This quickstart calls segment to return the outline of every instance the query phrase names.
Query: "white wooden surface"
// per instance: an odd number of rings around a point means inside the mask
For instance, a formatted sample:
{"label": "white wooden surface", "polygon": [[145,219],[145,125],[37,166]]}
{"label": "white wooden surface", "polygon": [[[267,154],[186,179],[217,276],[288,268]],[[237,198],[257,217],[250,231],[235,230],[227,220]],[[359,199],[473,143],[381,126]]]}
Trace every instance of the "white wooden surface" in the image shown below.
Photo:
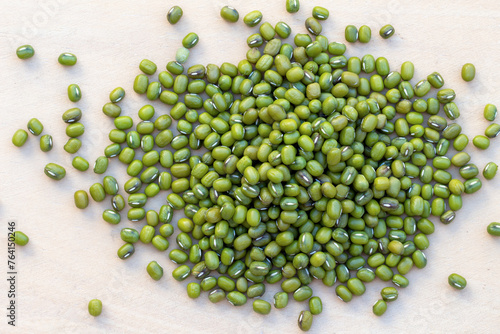
{"label": "white wooden surface", "polygon": [[[150,245],[138,245],[136,255],[124,262],[115,256],[122,242],[118,232],[125,226],[140,228],[144,222],[134,223],[124,220],[116,227],[102,221],[100,213],[109,206],[109,199],[82,211],[73,206],[73,192],[103,179],[91,172],[81,173],[71,167],[71,157],[62,148],[66,140],[61,113],[76,105],[85,112],[82,121],[86,128],[80,154],[93,163],[108,143],[107,134],[113,127],[112,121],[101,113],[101,109],[113,87],[122,86],[128,91],[122,104],[123,114],[132,116],[145,101],[133,92],[132,85],[140,60],[150,58],[162,69],[173,58],[183,36],[192,30],[200,35],[200,42],[192,51],[188,64],[237,62],[245,57],[247,36],[257,30],[245,27],[241,20],[248,11],[260,9],[271,25],[282,20],[292,25],[293,33],[306,32],[302,22],[309,16],[314,5],[325,5],[332,15],[323,25],[323,32],[330,39],[344,42],[343,29],[348,24],[368,24],[372,29],[372,41],[368,44],[348,45],[348,56],[361,56],[366,53],[387,57],[393,69],[399,69],[401,63],[409,59],[416,67],[414,83],[434,71],[439,71],[446,80],[446,87],[455,88],[462,116],[458,121],[470,138],[483,132],[488,123],[481,117],[484,103],[500,104],[499,60],[500,4],[496,1],[342,1],[302,1],[300,12],[292,16],[284,10],[284,1],[147,1],[89,1],[35,0],[2,1],[0,16],[0,91],[1,109],[0,132],[1,154],[0,175],[2,194],[0,201],[0,302],[0,333],[260,333],[299,332],[296,323],[299,312],[308,304],[291,301],[285,310],[274,310],[266,317],[253,313],[251,303],[235,309],[225,301],[213,306],[204,295],[198,300],[190,300],[185,293],[186,282],[179,283],[170,277],[174,264]],[[314,282],[312,288],[323,299],[324,313],[315,317],[311,333],[395,333],[404,332],[427,333],[490,333],[498,330],[500,323],[500,241],[486,234],[487,223],[498,220],[500,176],[485,184],[479,193],[464,198],[465,203],[456,220],[447,227],[436,221],[436,233],[430,237],[431,247],[427,250],[428,264],[424,270],[413,269],[409,274],[410,287],[400,290],[398,301],[390,304],[386,315],[377,319],[370,309],[385,284],[376,282],[368,284],[366,294],[346,304],[336,297],[333,289]],[[29,246],[17,249],[18,276],[17,326],[15,330],[6,324],[7,220],[16,219],[17,228],[31,236]],[[10,143],[15,129],[24,128],[31,117],[38,117],[55,140],[54,149],[48,153],[39,151],[38,138],[30,136],[24,148],[18,149]],[[500,162],[499,144],[495,141],[486,153],[469,146],[473,160],[481,169],[489,160]],[[67,177],[56,183],[42,173],[47,162],[58,162],[67,168]],[[235,6],[241,14],[238,24],[225,23],[219,16],[220,7],[227,4]],[[146,274],[145,267],[150,260],[157,260],[165,269],[164,279],[156,283]],[[447,276],[454,271],[468,279],[467,289],[458,292],[447,285]],[[26,61],[17,60],[14,49],[27,42],[36,48],[36,57]],[[169,25],[164,15],[173,4],[180,4],[185,14],[176,26]],[[460,79],[461,66],[467,62],[475,63],[477,71],[476,79],[468,84]],[[74,52],[78,57],[78,65],[66,69],[56,62],[60,52]],[[87,313],[87,302],[93,298],[102,299],[104,306],[103,315],[94,319]],[[66,87],[72,83],[80,84],[83,99],[75,104],[66,99]],[[387,23],[393,24],[397,33],[389,41],[378,37],[378,28]],[[125,177],[124,166],[113,160],[108,173],[120,176],[121,185]],[[157,210],[165,198],[159,196],[146,207]],[[269,288],[263,299],[271,301],[278,285]],[[158,113],[169,109],[156,103]],[[171,238],[171,250],[176,242]]]}

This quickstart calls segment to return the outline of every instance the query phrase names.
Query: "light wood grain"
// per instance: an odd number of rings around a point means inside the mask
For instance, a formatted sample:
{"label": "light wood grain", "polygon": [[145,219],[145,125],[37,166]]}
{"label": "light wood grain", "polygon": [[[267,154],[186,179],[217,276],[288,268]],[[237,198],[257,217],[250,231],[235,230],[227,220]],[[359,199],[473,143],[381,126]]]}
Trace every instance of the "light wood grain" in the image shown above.
{"label": "light wood grain", "polygon": [[[344,27],[348,24],[372,26],[372,41],[368,44],[348,45],[348,55],[360,57],[366,53],[386,57],[396,71],[405,60],[413,61],[416,69],[414,83],[434,71],[439,71],[446,80],[446,86],[455,89],[462,116],[458,121],[470,138],[483,132],[488,124],[481,116],[485,103],[500,104],[499,55],[500,4],[496,1],[328,1],[302,1],[299,13],[293,16],[284,10],[284,1],[131,1],[41,1],[3,1],[0,13],[0,92],[1,106],[0,131],[1,153],[0,176],[2,192],[0,203],[0,308],[6,307],[6,224],[9,219],[16,219],[18,228],[30,236],[30,244],[17,250],[18,272],[18,327],[16,332],[6,324],[5,311],[0,312],[0,333],[298,333],[297,316],[308,304],[291,301],[285,310],[273,309],[269,317],[255,314],[250,303],[237,309],[225,302],[213,306],[203,294],[199,300],[190,300],[185,293],[186,282],[179,283],[170,277],[174,267],[166,253],[159,253],[150,245],[138,245],[136,254],[126,262],[116,258],[116,250],[122,244],[118,231],[125,226],[141,227],[143,223],[132,223],[124,220],[116,227],[102,221],[101,212],[110,206],[109,199],[99,204],[93,203],[83,212],[73,206],[73,192],[103,180],[101,176],[76,171],[71,166],[71,157],[61,149],[66,141],[61,113],[77,104],[84,112],[82,121],[86,128],[80,154],[93,163],[108,143],[107,135],[114,123],[100,112],[110,91],[117,86],[123,86],[128,94],[121,104],[125,115],[135,116],[140,106],[149,102],[133,93],[132,84],[142,58],[152,59],[161,70],[174,57],[184,35],[192,31],[199,33],[200,43],[192,50],[188,65],[229,62],[236,64],[246,56],[246,36],[256,31],[243,25],[242,18],[249,10],[260,9],[271,24],[283,20],[291,25],[294,33],[305,33],[303,21],[310,16],[313,5],[325,5],[332,15],[323,25],[323,32],[332,41],[344,41]],[[345,305],[332,290],[313,282],[313,291],[323,299],[324,313],[314,317],[312,333],[480,333],[494,333],[500,324],[500,242],[486,234],[487,223],[498,220],[500,176],[485,184],[479,193],[464,198],[465,204],[452,224],[445,226],[436,221],[436,233],[430,237],[431,246],[427,251],[428,265],[424,270],[413,269],[408,275],[410,286],[401,290],[398,300],[390,305],[385,317],[376,318],[370,307],[380,296],[378,291],[387,284],[378,281],[368,284],[366,294]],[[11,144],[11,136],[17,128],[24,128],[31,117],[38,117],[54,140],[54,149],[46,154],[39,150],[38,139],[30,135],[26,146],[19,150]],[[486,153],[469,146],[473,160],[481,169],[489,161],[500,161],[499,144],[495,141]],[[60,163],[67,168],[67,177],[58,183],[42,174],[47,162]],[[239,24],[228,24],[219,17],[219,9],[228,3],[240,11]],[[157,260],[165,269],[165,277],[157,283],[147,275],[145,268],[150,260]],[[448,287],[447,276],[455,271],[468,279],[468,287],[461,292]],[[166,20],[166,12],[174,3],[184,8],[184,17],[173,27]],[[17,59],[14,49],[29,42],[36,50],[35,58],[25,61]],[[75,105],[66,98],[66,87],[72,83],[80,84],[84,98]],[[77,66],[65,69],[56,62],[61,52],[74,52],[78,57]],[[477,74],[474,82],[466,83],[460,77],[461,66],[468,62],[476,64]],[[102,315],[94,319],[87,313],[87,302],[94,298],[102,299],[104,306]],[[388,22],[395,27],[397,34],[387,41],[378,37],[378,29]],[[126,168],[114,160],[108,170],[123,183]],[[157,209],[165,201],[163,194],[147,205],[148,209]],[[271,302],[277,286],[270,286],[263,298]],[[165,106],[155,102],[158,113],[169,112]]]}

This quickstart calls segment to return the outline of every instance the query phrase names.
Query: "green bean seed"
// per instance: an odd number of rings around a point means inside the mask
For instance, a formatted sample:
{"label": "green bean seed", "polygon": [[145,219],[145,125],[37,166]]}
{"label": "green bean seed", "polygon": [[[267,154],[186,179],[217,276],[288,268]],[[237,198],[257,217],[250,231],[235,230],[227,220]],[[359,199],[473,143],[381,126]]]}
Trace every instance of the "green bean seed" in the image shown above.
{"label": "green bean seed", "polygon": [[67,89],[68,97],[70,101],[74,102],[78,102],[81,98],[81,92],[80,87],[76,84],[70,84]]}
{"label": "green bean seed", "polygon": [[475,67],[474,65],[470,63],[465,63],[467,64],[464,64],[461,71],[461,75],[463,80],[468,82],[473,80],[475,76]]}
{"label": "green bean seed", "polygon": [[358,39],[358,29],[353,25],[347,25],[345,29],[345,37],[346,41],[353,43],[357,41]]}
{"label": "green bean seed", "polygon": [[363,43],[368,43],[371,39],[371,30],[369,26],[364,25],[359,28],[359,35],[358,37],[360,42]]}
{"label": "green bean seed", "polygon": [[89,200],[87,192],[83,190],[79,190],[74,193],[74,198],[75,206],[80,209],[84,209],[88,206],[89,202]]}
{"label": "green bean seed", "polygon": [[497,109],[495,105],[491,104],[487,104],[484,109],[484,118],[489,121],[494,121],[497,115]]}
{"label": "green bean seed", "polygon": [[167,19],[170,24],[176,24],[181,18],[183,14],[183,11],[181,7],[177,6],[174,6],[170,8],[167,14]]}
{"label": "green bean seed", "polygon": [[239,14],[237,10],[234,8],[229,6],[225,6],[221,8],[220,15],[223,19],[229,22],[233,22],[231,23],[237,22],[239,18]]}
{"label": "green bean seed", "polygon": [[329,15],[329,13],[328,9],[319,6],[315,6],[312,11],[312,13],[313,17],[319,20],[324,20],[328,19]]}
{"label": "green bean seed", "polygon": [[133,88],[135,92],[139,94],[143,94],[146,93],[149,83],[149,78],[144,74],[140,74],[138,75],[137,75],[134,81]]}
{"label": "green bean seed", "polygon": [[74,54],[70,53],[61,53],[58,58],[58,62],[62,65],[67,66],[71,66],[75,65],[77,61],[77,57]]}
{"label": "green bean seed", "polygon": [[381,295],[384,301],[388,302],[395,301],[398,297],[398,291],[393,287],[386,287],[381,290]]}
{"label": "green bean seed", "polygon": [[19,47],[18,47],[16,51],[16,54],[19,59],[28,59],[34,56],[35,52],[34,48],[30,45],[23,45]]}
{"label": "green bean seed", "polygon": [[484,175],[485,179],[490,180],[494,178],[496,174],[498,169],[498,165],[493,162],[490,162],[484,167],[483,172],[483,177]]}
{"label": "green bean seed", "polygon": [[104,211],[102,215],[103,219],[104,220],[109,223],[115,225],[117,224],[121,221],[121,217],[119,213],[109,209],[108,209]]}
{"label": "green bean seed", "polygon": [[124,245],[119,248],[117,252],[117,256],[121,259],[124,260],[128,258],[134,254],[135,250],[133,244],[129,243],[125,243]]}
{"label": "green bean seed", "polygon": [[457,289],[461,290],[465,288],[467,284],[467,282],[465,278],[455,273],[449,275],[448,280],[449,285]]}
{"label": "green bean seed", "polygon": [[144,59],[140,62],[139,66],[139,69],[143,72],[148,75],[151,75],[155,73],[157,69],[157,67],[155,63],[150,60],[146,59]]}
{"label": "green bean seed", "polygon": [[89,314],[95,317],[100,315],[102,312],[102,304],[101,300],[97,299],[93,299],[89,301],[88,306],[88,310]]}
{"label": "green bean seed", "polygon": [[121,108],[117,105],[113,103],[109,102],[104,105],[102,109],[103,113],[108,116],[114,118],[118,117],[121,113]]}
{"label": "green bean seed", "polygon": [[182,45],[187,49],[191,49],[192,48],[198,43],[199,39],[198,35],[196,33],[190,32],[192,33],[189,33],[184,37],[182,41]]}
{"label": "green bean seed", "polygon": [[478,148],[484,150],[488,148],[490,144],[490,139],[489,141],[488,137],[482,135],[478,135],[473,138],[473,145]]}
{"label": "green bean seed", "polygon": [[487,231],[490,235],[495,236],[500,236],[500,224],[497,222],[491,222],[487,227]]}
{"label": "green bean seed", "polygon": [[300,4],[299,0],[286,0],[286,11],[289,13],[294,13],[298,12],[300,8]]}
{"label": "green bean seed", "polygon": [[253,308],[254,312],[264,315],[266,315],[270,313],[271,309],[271,304],[268,302],[261,299],[257,299],[253,301]]}
{"label": "green bean seed", "polygon": [[40,147],[41,151],[46,152],[50,151],[51,150],[53,146],[53,142],[52,137],[51,135],[42,135],[44,136],[40,137]]}
{"label": "green bean seed", "polygon": [[313,17],[308,17],[310,18],[306,19],[305,24],[306,29],[312,34],[317,36],[318,35],[321,33],[322,29],[322,27],[318,20]]}
{"label": "green bean seed", "polygon": [[245,304],[247,300],[246,296],[243,294],[237,291],[232,291],[227,294],[226,299],[234,306],[240,306]]}
{"label": "green bean seed", "polygon": [[121,87],[117,87],[110,92],[109,96],[110,100],[112,103],[116,103],[120,101],[124,98],[125,94],[125,90]]}
{"label": "green bean seed", "polygon": [[195,299],[199,297],[201,293],[201,289],[200,284],[195,282],[192,282],[187,285],[187,293],[190,298]]}
{"label": "green bean seed", "polygon": [[44,171],[45,174],[52,179],[56,180],[60,180],[64,178],[66,174],[66,170],[61,166],[57,164],[53,163],[50,163],[45,166]]}
{"label": "green bean seed", "polygon": [[428,82],[435,88],[441,88],[444,84],[444,80],[442,76],[437,72],[430,73],[427,77]]}
{"label": "green bean seed", "polygon": [[83,134],[85,130],[84,125],[78,122],[77,122],[69,124],[66,128],[66,134],[68,137],[75,138],[80,136],[83,135]]}
{"label": "green bean seed", "polygon": [[160,280],[162,278],[163,274],[163,268],[155,261],[151,261],[147,266],[147,268],[146,268],[149,275],[156,281]]}
{"label": "green bean seed", "polygon": [[29,132],[36,136],[40,135],[41,134],[43,130],[43,126],[41,122],[38,119],[34,118],[33,118],[28,122],[27,127]]}
{"label": "green bean seed", "polygon": [[320,314],[321,313],[323,308],[322,306],[322,302],[320,298],[321,297],[314,296],[316,297],[311,297],[309,300],[309,307],[311,314],[316,315]]}
{"label": "green bean seed", "polygon": [[373,313],[378,316],[381,316],[386,312],[387,308],[387,304],[385,300],[379,299],[373,306]]}
{"label": "green bean seed", "polygon": [[250,12],[242,19],[247,26],[252,27],[256,26],[257,25],[261,22],[263,16],[261,11],[257,10],[255,10]]}
{"label": "green bean seed", "polygon": [[71,154],[77,153],[80,148],[81,148],[82,142],[77,138],[70,138],[64,146],[65,147],[63,147],[65,151]]}
{"label": "green bean seed", "polygon": [[89,188],[89,192],[94,201],[99,202],[103,201],[105,199],[106,195],[104,188],[101,183],[95,183]]}
{"label": "green bean seed", "polygon": [[62,118],[65,123],[72,123],[76,122],[80,120],[82,116],[82,113],[80,109],[78,108],[72,108],[63,113]]}
{"label": "green bean seed", "polygon": [[278,309],[280,309],[286,307],[288,303],[288,294],[285,292],[279,292],[274,295],[274,306]]}
{"label": "green bean seed", "polygon": [[12,138],[12,142],[15,146],[20,147],[22,147],[25,143],[28,137],[28,133],[24,130],[20,129],[18,129],[14,134]]}
{"label": "green bean seed", "polygon": [[298,324],[299,328],[303,331],[307,331],[311,328],[313,319],[313,316],[311,312],[306,310],[305,311],[301,311],[298,318]]}
{"label": "green bean seed", "polygon": [[101,156],[97,158],[93,168],[95,174],[102,174],[106,172],[107,169],[109,164],[109,160],[108,158],[104,156]]}
{"label": "green bean seed", "polygon": [[395,30],[393,26],[389,24],[386,24],[388,25],[384,25],[380,30],[379,33],[382,38],[387,39],[391,37],[395,32]]}
{"label": "green bean seed", "polygon": [[[25,246],[29,241],[29,237],[24,233],[20,231],[15,231],[13,236],[14,238],[13,240],[15,244],[19,245],[20,246]],[[12,241],[12,239],[9,239],[9,241]]]}

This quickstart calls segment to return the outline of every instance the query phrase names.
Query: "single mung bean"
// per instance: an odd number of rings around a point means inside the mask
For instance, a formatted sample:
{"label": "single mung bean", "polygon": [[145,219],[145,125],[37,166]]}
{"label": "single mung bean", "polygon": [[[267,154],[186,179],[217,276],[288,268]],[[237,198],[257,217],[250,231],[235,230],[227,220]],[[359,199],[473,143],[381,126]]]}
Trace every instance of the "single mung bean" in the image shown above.
{"label": "single mung bean", "polygon": [[67,66],[71,66],[75,65],[77,61],[77,57],[74,54],[70,53],[61,53],[58,58],[58,62],[62,65]]}
{"label": "single mung bean", "polygon": [[34,56],[35,52],[34,48],[30,45],[23,45],[19,47],[18,47],[16,51],[16,54],[19,59],[26,59],[30,58]]}
{"label": "single mung bean", "polygon": [[430,73],[427,77],[428,82],[435,88],[441,88],[444,84],[444,80],[442,76],[437,72]]}
{"label": "single mung bean", "polygon": [[234,8],[229,6],[225,6],[221,8],[220,15],[223,19],[229,22],[233,22],[231,23],[237,22],[239,18],[239,14],[237,10]]}
{"label": "single mung bean", "polygon": [[160,235],[155,235],[157,236],[154,236],[151,242],[155,248],[159,250],[160,251],[165,251],[168,249],[169,245],[169,244],[168,240],[164,237]]}
{"label": "single mung bean", "polygon": [[490,163],[487,163],[483,170],[483,176],[486,178],[484,179],[490,180],[494,178],[496,174],[498,169],[498,165],[493,162],[488,162]]}
{"label": "single mung bean", "polygon": [[485,119],[489,121],[494,121],[497,115],[497,108],[495,105],[491,104],[487,104],[484,108],[483,114]]}
{"label": "single mung bean", "polygon": [[261,299],[257,299],[253,301],[253,310],[257,313],[264,315],[266,315],[270,313],[271,309],[271,304],[268,302]]}
{"label": "single mung bean", "polygon": [[134,81],[133,88],[135,92],[139,94],[143,94],[146,93],[149,83],[149,78],[144,74],[140,74],[138,75],[137,75]]}
{"label": "single mung bean", "polygon": [[181,18],[183,14],[183,11],[181,7],[177,6],[174,6],[170,8],[167,14],[167,19],[170,24],[176,24]]}
{"label": "single mung bean", "polygon": [[187,293],[190,298],[194,299],[199,297],[201,293],[201,288],[199,283],[195,282],[192,282],[187,285]]}
{"label": "single mung bean", "polygon": [[359,28],[358,38],[361,43],[368,43],[371,39],[371,30],[369,26],[364,25]]}
{"label": "single mung bean", "polygon": [[279,292],[274,295],[273,301],[275,308],[280,309],[286,307],[288,303],[288,294],[285,292]]}
{"label": "single mung bean", "polygon": [[60,180],[64,178],[66,174],[66,170],[61,166],[57,164],[53,163],[50,163],[45,166],[44,171],[45,174],[52,179],[56,180]]}
{"label": "single mung bean", "polygon": [[44,136],[40,137],[40,148],[43,152],[47,152],[51,150],[53,146],[53,141],[52,136],[47,134],[48,135],[42,135]]}
{"label": "single mung bean", "polygon": [[77,138],[70,138],[64,146],[65,147],[63,147],[65,151],[71,154],[77,153],[80,148],[81,148],[82,142]]}
{"label": "single mung bean", "polygon": [[156,261],[152,261],[147,265],[147,269],[146,267],[148,273],[151,277],[152,278],[157,281],[161,279],[163,275],[163,269]]}
{"label": "single mung bean", "polygon": [[84,134],[85,128],[83,124],[79,122],[69,124],[66,128],[66,134],[68,137],[75,138],[80,136]]}
{"label": "single mung bean", "polygon": [[18,129],[14,134],[12,138],[12,142],[15,146],[20,147],[22,147],[25,143],[28,137],[28,133],[24,130],[22,129]]}
{"label": "single mung bean", "polygon": [[468,63],[464,64],[461,71],[461,75],[463,80],[468,82],[473,80],[475,76],[475,66],[471,63]]}
{"label": "single mung bean", "polygon": [[82,113],[80,109],[78,108],[73,108],[69,109],[63,113],[62,118],[65,123],[72,123],[76,122],[80,120],[82,116]]}
{"label": "single mung bean", "polygon": [[103,220],[111,224],[117,225],[121,220],[121,217],[119,213],[112,210],[108,209],[104,211],[102,215]]}
{"label": "single mung bean", "polygon": [[322,306],[322,302],[320,298],[321,297],[314,296],[309,299],[309,307],[311,314],[316,315],[320,314],[321,313],[323,308]]}
{"label": "single mung bean", "polygon": [[117,255],[120,259],[124,260],[128,258],[134,254],[135,250],[135,248],[133,244],[129,243],[125,243],[124,245],[120,247],[117,251]]}
{"label": "single mung bean", "polygon": [[85,209],[87,206],[88,208],[89,200],[88,195],[86,191],[82,190],[79,190],[74,193],[74,198],[75,206],[80,209]]}
{"label": "single mung bean", "polygon": [[500,125],[496,123],[494,123],[490,125],[485,129],[485,135],[489,138],[493,138],[497,136],[500,132]]}
{"label": "single mung bean", "polygon": [[308,17],[310,18],[306,19],[305,24],[306,29],[312,34],[317,36],[317,35],[321,34],[322,29],[322,25],[318,22],[318,20],[313,17]]}
{"label": "single mung bean", "polygon": [[[29,241],[29,237],[24,233],[20,231],[15,231],[14,234],[14,243],[20,246],[25,246]],[[11,240],[10,238],[9,240]]]}
{"label": "single mung bean", "polygon": [[95,183],[89,188],[89,192],[91,196],[94,201],[99,202],[103,201],[105,199],[106,195],[104,188],[101,183]]}
{"label": "single mung bean", "polygon": [[108,167],[109,163],[109,159],[105,156],[101,156],[96,159],[96,160],[93,167],[94,173],[98,174],[102,174],[105,173]]}
{"label": "single mung bean", "polygon": [[120,116],[121,112],[121,107],[120,107],[116,104],[109,102],[103,106],[102,110],[104,114],[110,117],[115,118],[119,116]]}
{"label": "single mung bean", "polygon": [[381,295],[384,301],[388,302],[395,301],[398,297],[398,291],[393,287],[386,287],[381,290]]}
{"label": "single mung bean", "polygon": [[263,16],[261,11],[257,10],[256,10],[249,12],[243,19],[244,23],[248,26],[250,27],[254,27],[255,26],[261,22]]}
{"label": "single mung bean", "polygon": [[69,100],[73,102],[78,102],[81,98],[81,92],[80,87],[76,84],[70,84],[67,89],[67,92]]}
{"label": "single mung bean", "polygon": [[478,135],[473,138],[473,145],[480,149],[484,150],[488,148],[490,144],[490,140],[486,136],[482,135]]}
{"label": "single mung bean", "polygon": [[313,319],[313,316],[311,312],[306,310],[300,312],[298,319],[298,324],[299,328],[303,331],[307,331],[311,328]]}
{"label": "single mung bean", "polygon": [[144,59],[140,62],[139,66],[140,70],[145,73],[145,74],[150,75],[154,74],[156,72],[157,68],[156,64],[150,60],[146,59]]}
{"label": "single mung bean", "polygon": [[466,279],[460,275],[459,275],[455,273],[449,275],[448,280],[449,285],[457,289],[461,290],[465,288],[467,284],[467,283]]}
{"label": "single mung bean", "polygon": [[395,30],[393,26],[389,24],[386,24],[388,25],[384,25],[380,30],[379,33],[382,38],[387,39],[391,37],[394,34]]}
{"label": "single mung bean", "polygon": [[500,236],[500,223],[496,222],[491,222],[487,227],[487,231],[490,235],[495,236]]}
{"label": "single mung bean", "polygon": [[112,103],[116,103],[122,100],[125,96],[125,90],[121,87],[117,87],[110,92],[109,97],[109,98]]}
{"label": "single mung bean", "polygon": [[312,13],[313,17],[319,20],[324,20],[328,19],[329,15],[329,13],[328,9],[319,6],[315,6],[312,11]]}
{"label": "single mung bean", "polygon": [[353,43],[357,41],[358,39],[358,29],[353,25],[347,25],[345,29],[345,37],[346,41]]}
{"label": "single mung bean", "polygon": [[232,291],[227,294],[226,298],[230,304],[231,303],[234,306],[239,306],[244,305],[247,301],[247,297],[242,293],[238,291]]}
{"label": "single mung bean", "polygon": [[188,33],[184,38],[183,37],[182,44],[185,48],[190,49],[192,48],[198,43],[199,39],[198,35],[196,33],[190,32],[192,33]]}
{"label": "single mung bean", "polygon": [[300,8],[300,4],[299,0],[286,0],[286,11],[289,13],[294,13],[298,12]]}
{"label": "single mung bean", "polygon": [[138,231],[132,228],[123,228],[120,232],[120,236],[122,240],[128,243],[134,243],[138,241],[139,239],[139,235]]}
{"label": "single mung bean", "polygon": [[95,317],[100,315],[102,312],[102,304],[101,300],[97,299],[93,299],[89,301],[88,306],[88,310],[89,314]]}
{"label": "single mung bean", "polygon": [[31,119],[30,119],[27,125],[28,131],[34,135],[37,136],[41,134],[43,130],[43,125],[38,119],[34,118],[33,118]]}
{"label": "single mung bean", "polygon": [[387,303],[383,299],[379,299],[373,306],[373,313],[378,316],[381,316],[386,312],[387,308]]}

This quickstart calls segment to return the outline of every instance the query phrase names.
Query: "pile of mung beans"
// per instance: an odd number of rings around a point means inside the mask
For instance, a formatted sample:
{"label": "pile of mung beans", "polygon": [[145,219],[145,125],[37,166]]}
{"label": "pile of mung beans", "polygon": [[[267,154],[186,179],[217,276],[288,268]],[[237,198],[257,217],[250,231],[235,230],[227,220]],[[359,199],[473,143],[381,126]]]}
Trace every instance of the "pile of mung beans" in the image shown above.
{"label": "pile of mung beans", "polygon": [[[346,303],[365,292],[365,284],[377,278],[388,283],[373,306],[373,314],[380,316],[398,296],[398,290],[409,286],[407,275],[412,268],[425,268],[427,261],[424,251],[429,247],[429,236],[436,230],[430,216],[438,217],[442,224],[450,224],[462,206],[463,195],[477,192],[482,186],[478,168],[465,150],[470,142],[457,121],[460,115],[453,89],[446,87],[442,76],[435,71],[413,84],[414,65],[408,61],[403,63],[400,70],[392,68],[385,57],[347,57],[345,43],[328,40],[322,33],[321,21],[328,19],[329,11],[322,7],[315,7],[305,22],[306,33],[295,33],[293,45],[282,41],[291,35],[291,28],[284,21],[272,26],[257,9],[242,18],[246,25],[259,29],[246,39],[249,47],[245,58],[236,65],[229,63],[185,66],[191,51],[199,41],[197,33],[186,34],[174,60],[166,63],[166,71],[157,72],[157,65],[146,58],[140,62],[133,90],[150,101],[159,100],[169,107],[169,113],[158,113],[152,105],[146,104],[137,112],[141,122],[135,125],[131,117],[122,114],[120,103],[125,97],[125,89],[118,87],[112,91],[101,111],[113,120],[115,128],[109,133],[110,143],[94,164],[93,172],[105,175],[110,160],[117,160],[124,165],[130,178],[121,185],[128,199],[119,194],[118,181],[111,175],[104,176],[102,182],[73,193],[76,207],[84,210],[89,204],[89,195],[95,202],[110,201],[111,208],[104,211],[102,217],[109,224],[120,224],[123,209],[128,205],[127,217],[131,222],[146,221],[141,230],[125,227],[119,234],[125,243],[117,252],[119,259],[128,259],[134,254],[137,242],[151,244],[162,253],[169,248],[169,238],[174,232],[172,221],[174,210],[182,210],[185,216],[177,221],[176,247],[167,255],[178,266],[171,274],[178,281],[193,279],[187,286],[188,297],[197,298],[205,291],[210,301],[216,303],[225,299],[235,306],[244,305],[250,297],[255,313],[270,314],[272,298],[264,298],[267,284],[281,283],[281,290],[272,299],[275,309],[287,307],[290,294],[297,302],[308,301],[308,307],[297,317],[300,330],[309,331],[314,316],[322,313],[322,302],[309,285],[314,279],[334,288],[337,296]],[[83,134],[82,111],[75,106],[62,114],[69,139],[63,150],[76,155],[82,144],[78,137]],[[348,25],[345,29],[345,41],[367,43],[371,40],[371,27]],[[479,149],[488,149],[491,139],[500,133],[500,125],[492,122],[482,135],[475,136],[471,142]],[[66,168],[51,162],[45,168],[45,174],[56,181],[66,177]],[[143,209],[149,198],[165,195],[166,203],[157,211]],[[240,16],[236,9],[225,5],[219,15],[228,22],[237,22]],[[147,265],[146,272],[156,281],[163,277],[163,269],[155,260]],[[170,24],[177,24],[183,16],[182,8],[175,6],[168,11],[167,19]],[[43,125],[38,119],[28,121],[28,131],[37,137],[43,132]],[[475,75],[475,67],[467,62],[460,73],[464,81],[472,81]],[[87,171],[90,165],[86,158],[75,155],[72,166],[81,171]],[[458,274],[450,274],[449,285],[459,289],[465,288],[466,280]],[[498,167],[490,161],[481,172],[486,180],[494,178]],[[68,86],[68,99],[78,102],[82,94],[77,84]],[[64,53],[57,59],[63,66],[76,65],[76,55]],[[19,147],[28,139],[27,131],[21,129],[15,133],[12,142]],[[493,122],[497,114],[496,106],[489,104],[484,109],[484,119]],[[33,47],[26,45],[18,49],[18,58],[27,59],[34,55]],[[40,138],[40,147],[45,153],[52,148],[52,136],[45,135]],[[100,315],[102,302],[94,299],[88,305],[90,315]],[[395,28],[387,24],[379,30],[383,40],[393,36]],[[286,0],[286,11],[296,13],[300,9],[299,0]],[[486,229],[492,236],[500,236],[500,223],[491,223]],[[27,235],[17,232],[21,244],[29,242]],[[461,179],[453,178],[450,168],[458,168]],[[450,147],[459,152],[451,156]]]}

